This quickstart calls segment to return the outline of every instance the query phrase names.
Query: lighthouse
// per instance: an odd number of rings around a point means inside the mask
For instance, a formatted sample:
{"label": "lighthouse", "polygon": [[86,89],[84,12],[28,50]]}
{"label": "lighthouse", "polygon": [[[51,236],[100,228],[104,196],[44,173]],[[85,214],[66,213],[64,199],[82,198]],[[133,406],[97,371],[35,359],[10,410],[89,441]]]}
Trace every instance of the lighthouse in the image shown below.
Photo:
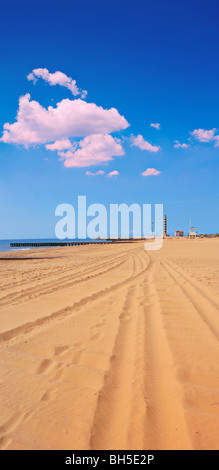
{"label": "lighthouse", "polygon": [[167,217],[165,213],[163,221],[163,238],[166,238],[167,234]]}

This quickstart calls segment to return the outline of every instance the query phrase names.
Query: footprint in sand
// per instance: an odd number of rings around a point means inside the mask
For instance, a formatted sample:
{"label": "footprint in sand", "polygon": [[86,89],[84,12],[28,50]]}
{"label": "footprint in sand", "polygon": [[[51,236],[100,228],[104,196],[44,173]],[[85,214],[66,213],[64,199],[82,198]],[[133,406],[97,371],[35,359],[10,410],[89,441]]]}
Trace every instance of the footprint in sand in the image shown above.
{"label": "footprint in sand", "polygon": [[74,364],[78,364],[80,360],[80,358],[83,352],[83,350],[78,350],[80,351],[75,351],[72,356],[71,362]]}
{"label": "footprint in sand", "polygon": [[3,437],[1,437],[0,440],[0,450],[3,450],[7,448],[12,441],[13,440],[9,437],[5,436]]}
{"label": "footprint in sand", "polygon": [[25,415],[24,413],[14,413],[11,418],[6,421],[5,423],[0,426],[0,434],[4,435],[10,432],[16,428],[18,424],[22,421]]}
{"label": "footprint in sand", "polygon": [[85,344],[81,342],[76,342],[78,343],[74,343],[73,346],[73,347],[77,348],[78,347],[83,347]]}
{"label": "footprint in sand", "polygon": [[120,321],[126,321],[130,320],[130,315],[126,313],[122,313],[119,317]]}
{"label": "footprint in sand", "polygon": [[66,345],[62,345],[64,346],[58,346],[54,348],[54,354],[55,356],[59,356],[64,352],[70,349],[70,346]]}
{"label": "footprint in sand", "polygon": [[91,340],[97,340],[102,338],[104,336],[100,333],[97,333],[91,336]]}
{"label": "footprint in sand", "polygon": [[49,370],[53,364],[53,361],[50,359],[44,359],[41,363],[39,367],[38,368],[36,373],[39,375],[43,374],[48,371],[49,371]]}
{"label": "footprint in sand", "polygon": [[59,364],[57,368],[58,369],[56,373],[54,374],[53,379],[54,380],[59,380],[57,381],[61,380],[64,372],[64,367],[66,367],[62,364]]}
{"label": "footprint in sand", "polygon": [[90,328],[91,331],[94,330],[98,329],[96,328],[100,328],[105,324],[104,320],[103,322],[100,322]]}
{"label": "footprint in sand", "polygon": [[41,398],[41,401],[46,401],[46,402],[51,400],[52,396],[57,388],[57,387],[58,386],[54,385],[50,387],[44,392],[44,393]]}

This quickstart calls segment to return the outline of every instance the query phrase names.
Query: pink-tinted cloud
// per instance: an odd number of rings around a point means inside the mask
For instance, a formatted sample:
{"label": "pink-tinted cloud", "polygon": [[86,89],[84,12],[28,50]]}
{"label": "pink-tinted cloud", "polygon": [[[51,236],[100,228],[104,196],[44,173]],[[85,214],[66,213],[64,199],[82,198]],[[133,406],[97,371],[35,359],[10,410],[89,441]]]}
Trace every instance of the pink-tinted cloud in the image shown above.
{"label": "pink-tinted cloud", "polygon": [[216,135],[214,138],[215,143],[214,146],[217,147],[219,146],[219,135]]}
{"label": "pink-tinted cloud", "polygon": [[88,176],[96,176],[105,174],[105,172],[101,170],[95,172],[87,171],[85,174]]}
{"label": "pink-tinted cloud", "polygon": [[82,137],[91,134],[97,134],[101,133],[106,134],[124,129],[126,129],[129,125],[125,118],[119,114],[115,108],[108,109],[104,109],[93,103],[88,103],[80,99],[73,100],[65,99],[60,102],[55,107],[49,106],[47,110],[36,101],[30,99],[30,95],[26,94],[19,99],[19,107],[16,120],[13,124],[5,123],[4,126],[3,136],[0,141],[7,143],[13,143],[28,146],[32,144],[36,144],[49,143],[67,139],[71,137]]}
{"label": "pink-tinted cloud", "polygon": [[174,148],[188,148],[189,146],[189,144],[183,143],[182,144],[177,140],[175,141],[174,142]]}
{"label": "pink-tinted cloud", "polygon": [[144,139],[142,135],[137,135],[137,137],[133,136],[131,136],[131,146],[135,146],[141,149],[142,150],[146,150],[152,152],[156,152],[161,148],[158,146],[154,146]]}
{"label": "pink-tinted cloud", "polygon": [[151,123],[150,126],[158,130],[160,129],[160,123]]}
{"label": "pink-tinted cloud", "polygon": [[143,176],[155,176],[160,174],[161,172],[153,168],[149,168],[142,173],[140,174]]}
{"label": "pink-tinted cloud", "polygon": [[74,96],[76,96],[80,94],[82,98],[85,98],[87,94],[87,90],[80,90],[76,84],[76,80],[74,80],[70,77],[69,77],[65,74],[59,71],[53,72],[55,73],[51,73],[45,68],[37,68],[32,71],[27,77],[28,80],[33,82],[36,83],[37,79],[41,78],[53,86],[58,84],[59,85],[67,88],[71,91]]}
{"label": "pink-tinted cloud", "polygon": [[120,173],[116,170],[114,170],[112,171],[106,175],[108,178],[112,178],[112,177],[120,175],[118,174]]}
{"label": "pink-tinted cloud", "polygon": [[65,139],[67,140],[62,140],[56,141],[52,144],[49,144],[45,145],[45,146],[47,150],[56,151],[61,151],[65,150],[70,149],[72,148],[72,144],[69,139]]}
{"label": "pink-tinted cloud", "polygon": [[216,130],[218,129],[214,128],[210,130],[200,129],[196,129],[192,132],[190,132],[191,136],[192,136],[197,140],[201,142],[209,142],[215,139],[215,133],[218,131]]}
{"label": "pink-tinted cloud", "polygon": [[112,157],[124,155],[124,151],[119,140],[114,138],[110,135],[104,134],[94,134],[86,137],[79,142],[77,149],[73,148],[65,152],[63,151],[58,152],[59,156],[64,160],[64,167],[84,167],[103,164],[114,159]]}

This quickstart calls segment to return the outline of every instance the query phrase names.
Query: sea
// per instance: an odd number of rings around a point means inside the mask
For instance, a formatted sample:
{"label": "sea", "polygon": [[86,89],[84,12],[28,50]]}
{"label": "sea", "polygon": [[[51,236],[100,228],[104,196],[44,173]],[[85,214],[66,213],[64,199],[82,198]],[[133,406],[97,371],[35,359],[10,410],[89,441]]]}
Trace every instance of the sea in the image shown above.
{"label": "sea", "polygon": [[[42,243],[47,242],[45,243],[50,243],[62,241],[57,239],[58,238],[50,239],[44,238],[46,239],[16,239],[4,240],[0,240],[0,252],[13,251],[31,249],[43,248],[42,246],[40,247],[26,247],[28,248],[22,247],[24,248],[18,247],[12,247],[11,248],[10,243]],[[72,241],[77,241],[82,242],[89,241],[94,243],[98,243],[100,241],[98,240],[91,240],[89,239],[85,240],[76,239]],[[63,242],[67,241],[71,241],[72,240],[63,240]]]}

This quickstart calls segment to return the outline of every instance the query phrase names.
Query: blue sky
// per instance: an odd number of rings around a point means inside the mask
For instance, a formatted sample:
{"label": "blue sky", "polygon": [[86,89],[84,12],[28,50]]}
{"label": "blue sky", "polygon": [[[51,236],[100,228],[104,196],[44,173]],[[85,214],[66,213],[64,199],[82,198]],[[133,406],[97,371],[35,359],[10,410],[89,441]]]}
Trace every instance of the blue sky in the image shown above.
{"label": "blue sky", "polygon": [[[54,237],[56,206],[61,203],[75,204],[78,195],[87,195],[88,204],[98,202],[107,206],[111,203],[163,203],[167,217],[169,234],[178,229],[188,231],[190,218],[200,233],[219,232],[218,221],[219,198],[218,193],[219,149],[218,87],[219,71],[218,52],[219,40],[218,21],[219,9],[217,1],[164,1],[159,0],[129,1],[65,1],[61,2],[39,1],[35,4],[21,0],[2,5],[0,22],[1,58],[0,93],[0,127],[2,136],[4,123],[16,124],[19,98],[29,94],[25,106],[25,122],[5,130],[6,137],[0,142],[1,171],[0,176],[0,215],[1,219],[0,238]],[[62,130],[50,128],[45,137],[43,127],[34,121],[37,110],[28,116],[32,100],[38,104],[43,115],[49,107],[56,109],[57,103],[64,102],[73,114],[72,102],[78,100],[87,103],[86,119],[82,120],[78,134],[74,135],[75,127],[65,132],[69,122],[66,109],[62,113]],[[49,84],[55,71],[61,71],[69,80],[73,79],[80,90],[88,90],[86,98],[73,94],[62,77],[62,86]],[[63,149],[61,158],[55,150],[48,150],[45,146],[68,139],[72,147]],[[102,117],[100,107],[105,110],[116,109],[119,115],[114,119],[109,111]],[[156,170],[160,174],[145,176],[141,174],[150,168]],[[101,146],[101,153],[95,161],[97,144]],[[102,170],[104,174],[95,176],[85,174]],[[34,70],[38,70],[31,81],[26,78]],[[49,72],[43,78],[38,69],[45,69]],[[150,123],[160,123],[160,128],[151,127]],[[176,141],[187,146],[175,148]],[[30,138],[30,128],[38,138]],[[117,176],[107,177],[113,171],[119,172]],[[90,116],[91,103],[96,114]],[[130,126],[126,128],[121,116]],[[139,147],[140,140],[145,150]]]}

